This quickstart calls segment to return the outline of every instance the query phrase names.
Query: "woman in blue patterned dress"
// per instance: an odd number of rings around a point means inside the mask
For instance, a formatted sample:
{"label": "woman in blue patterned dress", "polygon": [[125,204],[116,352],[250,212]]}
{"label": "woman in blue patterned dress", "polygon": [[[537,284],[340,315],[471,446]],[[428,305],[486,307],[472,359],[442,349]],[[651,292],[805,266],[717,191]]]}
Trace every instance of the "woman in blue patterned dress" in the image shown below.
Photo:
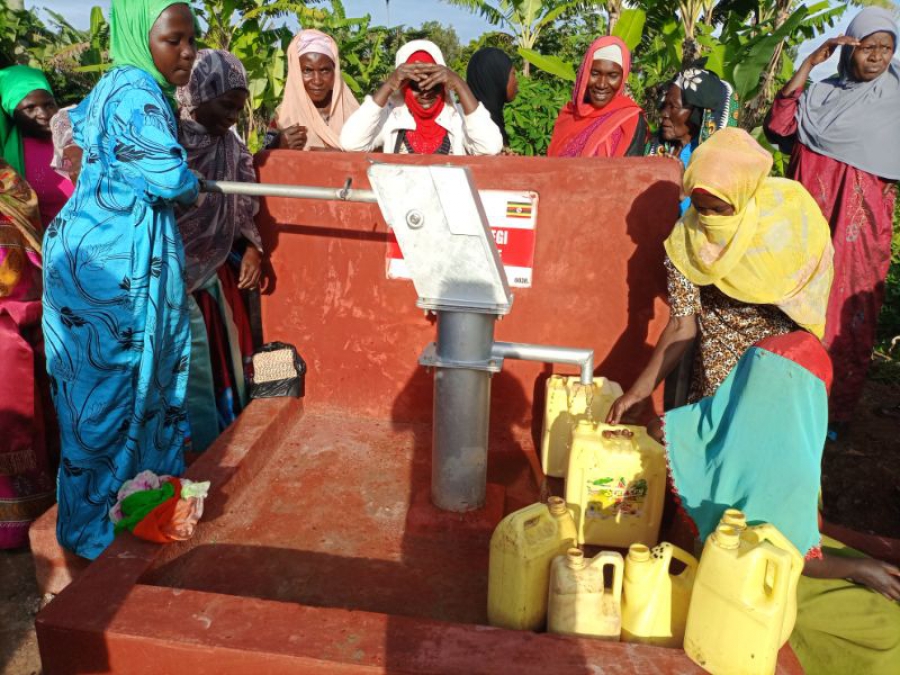
{"label": "woman in blue patterned dress", "polygon": [[114,65],[84,102],[71,112],[75,141],[84,152],[81,175],[74,195],[47,230],[44,243],[44,328],[51,387],[61,429],[62,461],[59,477],[58,538],[62,545],[83,557],[95,559],[114,539],[108,514],[121,484],[143,470],[179,475],[183,470],[184,399],[188,372],[190,335],[183,275],[184,255],[172,205],[195,201],[199,183],[187,167],[185,152],[178,144],[173,94],[176,87],[187,83],[195,56],[195,21],[189,5],[171,0],[113,0],[111,12],[111,52]]}

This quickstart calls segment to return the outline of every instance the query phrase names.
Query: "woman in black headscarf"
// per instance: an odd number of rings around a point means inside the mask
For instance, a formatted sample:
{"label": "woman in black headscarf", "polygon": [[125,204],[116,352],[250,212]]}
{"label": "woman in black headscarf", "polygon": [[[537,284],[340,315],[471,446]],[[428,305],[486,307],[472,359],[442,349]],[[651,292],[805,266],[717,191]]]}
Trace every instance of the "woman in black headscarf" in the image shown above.
{"label": "woman in black headscarf", "polygon": [[514,100],[518,92],[518,83],[512,60],[508,55],[498,48],[489,47],[478,50],[472,57],[468,65],[466,78],[469,86],[475,96],[490,113],[492,119],[502,133],[504,148],[509,146],[509,139],[505,126],[503,111],[505,104]]}

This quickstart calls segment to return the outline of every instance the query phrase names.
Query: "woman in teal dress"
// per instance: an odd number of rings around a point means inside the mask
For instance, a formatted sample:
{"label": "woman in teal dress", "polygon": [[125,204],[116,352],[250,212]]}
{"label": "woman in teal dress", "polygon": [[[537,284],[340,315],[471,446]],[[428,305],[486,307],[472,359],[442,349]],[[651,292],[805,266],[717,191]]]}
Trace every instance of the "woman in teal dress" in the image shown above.
{"label": "woman in teal dress", "polygon": [[702,540],[714,531],[726,508],[735,507],[745,512],[750,523],[771,522],[807,558],[797,592],[798,617],[790,642],[807,675],[895,675],[900,672],[900,569],[890,563],[869,558],[819,533],[817,506],[821,480],[821,465],[828,420],[828,395],[832,381],[832,363],[821,341],[803,330],[764,339],[748,349],[716,393],[694,404],[671,410],[648,431],[666,444],[672,484]]}
{"label": "woman in teal dress", "polygon": [[57,537],[63,546],[84,557],[95,559],[114,539],[109,513],[121,484],[143,470],[178,475],[183,471],[184,399],[188,373],[190,333],[183,276],[184,254],[173,211],[174,203],[192,203],[198,195],[198,182],[188,168],[185,153],[178,143],[173,98],[175,87],[187,83],[196,53],[194,43],[195,21],[189,5],[170,0],[113,0],[111,11],[111,53],[114,66],[71,114],[75,141],[84,152],[81,176],[72,198],[48,228],[44,241],[44,327],[49,375],[62,438]]}

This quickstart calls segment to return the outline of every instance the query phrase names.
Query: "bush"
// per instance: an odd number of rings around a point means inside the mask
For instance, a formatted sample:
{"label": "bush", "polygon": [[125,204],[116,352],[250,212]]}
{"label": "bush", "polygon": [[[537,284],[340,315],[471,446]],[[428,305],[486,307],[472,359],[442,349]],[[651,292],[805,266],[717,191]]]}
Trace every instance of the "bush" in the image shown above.
{"label": "bush", "polygon": [[[894,337],[900,336],[900,200],[898,200],[894,223],[894,234],[892,244],[892,263],[886,281],[886,291],[884,305],[879,319],[878,336],[878,348],[884,351],[888,350]],[[894,353],[893,357],[898,358],[900,354]]]}
{"label": "bush", "polygon": [[519,77],[519,93],[515,101],[505,107],[504,113],[511,149],[520,155],[533,156],[545,155],[559,111],[571,97],[571,84],[558,78],[546,79]]}

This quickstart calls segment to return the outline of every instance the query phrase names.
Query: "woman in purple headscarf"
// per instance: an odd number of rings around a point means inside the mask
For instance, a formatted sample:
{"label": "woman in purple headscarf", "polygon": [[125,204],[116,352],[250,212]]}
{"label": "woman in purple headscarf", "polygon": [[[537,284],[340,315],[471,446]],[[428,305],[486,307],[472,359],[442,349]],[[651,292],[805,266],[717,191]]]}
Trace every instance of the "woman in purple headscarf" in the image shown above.
{"label": "woman in purple headscarf", "polygon": [[[889,11],[871,6],[861,11],[851,23],[845,36],[830,39],[806,59],[788,84],[780,92],[765,124],[768,137],[792,156],[788,175],[802,183],[818,202],[832,228],[835,273],[824,340],[834,363],[835,375],[830,404],[830,418],[833,432],[850,420],[861,393],[869,367],[890,259],[896,184],[900,177],[900,67],[895,58],[899,30]],[[803,90],[813,68],[825,62],[840,47],[838,74]]]}
{"label": "woman in purple headscarf", "polygon": [[[261,278],[262,243],[253,219],[258,209],[257,199],[244,196],[202,193],[196,204],[176,212],[185,250],[185,279],[191,313],[192,343],[187,402],[192,451],[200,452],[207,448],[221,431],[233,421],[247,401],[243,364],[250,357],[253,348],[248,318],[241,291],[257,287]],[[245,70],[238,59],[227,51],[205,49],[199,51],[188,84],[178,89],[176,96],[180,107],[179,140],[187,153],[188,167],[207,180],[256,182],[256,175],[248,148],[232,129],[237,122],[249,95]]]}

